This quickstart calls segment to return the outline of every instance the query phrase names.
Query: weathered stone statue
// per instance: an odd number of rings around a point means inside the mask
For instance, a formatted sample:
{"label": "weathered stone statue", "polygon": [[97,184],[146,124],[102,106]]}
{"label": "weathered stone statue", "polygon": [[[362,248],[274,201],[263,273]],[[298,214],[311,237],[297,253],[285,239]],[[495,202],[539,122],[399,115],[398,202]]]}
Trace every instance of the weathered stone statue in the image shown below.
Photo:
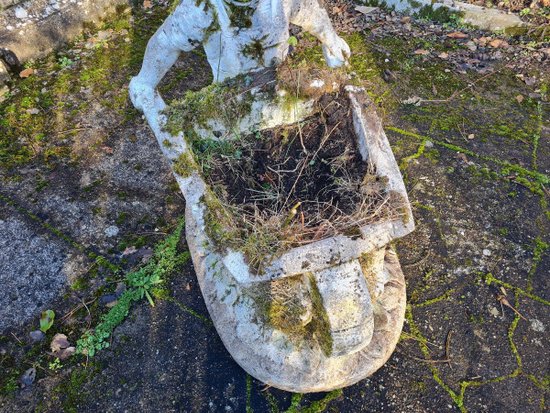
{"label": "weathered stone statue", "polygon": [[[214,235],[212,219],[216,221],[216,233],[231,230],[224,227],[219,199],[204,178],[183,132],[173,136],[165,130],[165,103],[154,89],[181,53],[203,44],[216,82],[279,64],[288,55],[289,23],[300,26],[320,40],[327,64],[331,67],[343,66],[350,54],[349,46],[336,34],[324,9],[314,0],[205,0],[201,3],[191,0],[184,0],[149,41],[141,72],[130,83],[130,94],[134,105],[143,111],[166,157],[170,161],[177,181],[186,200],[186,235],[203,296],[220,337],[235,360],[251,375],[272,386],[294,392],[326,391],[353,384],[373,373],[385,363],[395,348],[403,324],[406,298],[404,278],[396,255],[388,245],[393,240],[412,232],[414,224],[404,184],[387,139],[372,104],[358,88],[348,87],[340,92],[347,96],[352,125],[360,158],[373,170],[384,184],[386,199],[400,199],[397,215],[360,225],[353,231],[344,231],[281,251],[253,269],[247,256],[230,242],[231,236],[219,237]],[[291,113],[273,97],[251,90],[252,101],[242,121],[234,123],[241,134],[296,121],[312,113],[312,104],[305,99],[295,104],[301,108]],[[231,133],[215,120],[199,131],[201,135],[230,139]]]}

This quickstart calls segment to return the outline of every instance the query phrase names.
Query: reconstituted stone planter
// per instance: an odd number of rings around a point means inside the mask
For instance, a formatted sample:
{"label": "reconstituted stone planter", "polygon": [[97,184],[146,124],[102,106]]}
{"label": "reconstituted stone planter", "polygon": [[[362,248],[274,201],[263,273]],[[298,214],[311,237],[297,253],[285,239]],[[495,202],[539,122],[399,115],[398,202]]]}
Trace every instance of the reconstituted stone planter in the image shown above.
{"label": "reconstituted stone planter", "polygon": [[[206,181],[182,132],[166,132],[166,104],[155,89],[159,81],[176,61],[181,51],[190,51],[202,42],[216,82],[244,77],[281,63],[287,56],[290,42],[289,27],[293,22],[320,39],[327,64],[332,67],[344,65],[350,53],[349,46],[333,29],[327,13],[316,1],[288,0],[278,1],[264,0],[248,3],[214,1],[210,3],[182,1],[149,42],[140,74],[130,81],[130,96],[135,106],[143,112],[165,156],[170,162],[178,184],[186,200],[186,236],[203,297],[218,333],[233,358],[251,375],[272,386],[294,392],[326,391],[350,385],[372,374],[388,360],[399,338],[403,324],[406,304],[405,283],[397,258],[388,243],[409,233],[415,228],[410,206],[400,172],[373,104],[360,89],[349,86],[342,91],[349,101],[351,130],[363,167],[372,166],[387,188],[388,197],[393,194],[400,199],[397,216],[375,220],[371,223],[352,228],[274,254],[259,267],[252,268],[243,252],[230,246],[227,239],[235,234],[218,237],[213,233],[227,230],[221,222],[220,200]],[[302,121],[314,107],[313,102],[303,99],[288,105],[276,95],[251,87],[246,93],[248,101],[244,113],[233,113],[230,127],[219,121],[219,113],[232,106],[224,99],[212,110],[199,103],[191,110],[205,114],[200,125],[184,125],[184,130],[190,130],[209,138],[225,139],[268,128]],[[274,306],[289,306],[288,302],[276,302],[277,291],[283,291],[297,309],[298,329],[286,329],[265,315]],[[309,86],[338,83],[322,77],[313,80]],[[234,20],[239,11],[245,13],[246,21]],[[235,98],[244,99],[244,94],[233,90]],[[275,90],[286,91],[285,86],[277,83]],[[212,232],[213,223],[222,228]]]}
{"label": "reconstituted stone planter", "polygon": [[[260,380],[275,387],[296,392],[326,391],[353,384],[373,373],[385,363],[395,348],[403,324],[406,301],[405,282],[396,255],[387,244],[409,233],[415,228],[403,181],[379,119],[372,104],[359,88],[347,87],[347,93],[351,103],[353,122],[362,159],[374,164],[379,175],[387,178],[389,188],[398,193],[407,201],[401,218],[367,225],[361,228],[361,237],[336,236],[291,249],[272,261],[261,274],[255,274],[249,267],[242,253],[218,245],[207,235],[206,222],[214,202],[208,198],[214,196],[197,169],[183,172],[175,166],[189,149],[183,135],[173,136],[162,130],[164,103],[158,94],[145,114],[165,155],[172,163],[176,178],[186,200],[186,234],[202,293],[217,330],[226,347],[236,361],[249,373]],[[305,338],[292,337],[265,322],[266,289],[274,288],[285,280],[294,283],[293,293],[302,295],[303,307],[311,306],[317,295],[328,318],[328,339],[320,334]],[[281,116],[284,109],[262,97],[254,107],[256,115],[243,124],[246,128],[273,126],[273,119],[299,120]]]}

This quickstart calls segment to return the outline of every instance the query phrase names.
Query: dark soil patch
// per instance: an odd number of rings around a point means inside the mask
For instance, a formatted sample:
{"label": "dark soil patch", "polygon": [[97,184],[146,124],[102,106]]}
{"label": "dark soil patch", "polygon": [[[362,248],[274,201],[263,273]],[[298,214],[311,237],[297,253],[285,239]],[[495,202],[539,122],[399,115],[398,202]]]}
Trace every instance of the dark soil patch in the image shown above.
{"label": "dark soil patch", "polygon": [[[266,130],[253,136],[249,136],[237,143],[238,159],[221,156],[209,175],[211,182],[215,185],[222,184],[227,191],[226,198],[231,204],[279,213],[301,201],[300,211],[307,217],[317,215],[320,203],[330,207],[320,215],[327,220],[338,210],[342,214],[353,214],[361,200],[359,187],[368,170],[368,165],[361,159],[350,118],[349,108],[346,100],[341,98],[330,101],[327,96],[324,112],[308,119],[302,125]],[[341,182],[345,179],[351,183],[350,187],[342,187]]]}

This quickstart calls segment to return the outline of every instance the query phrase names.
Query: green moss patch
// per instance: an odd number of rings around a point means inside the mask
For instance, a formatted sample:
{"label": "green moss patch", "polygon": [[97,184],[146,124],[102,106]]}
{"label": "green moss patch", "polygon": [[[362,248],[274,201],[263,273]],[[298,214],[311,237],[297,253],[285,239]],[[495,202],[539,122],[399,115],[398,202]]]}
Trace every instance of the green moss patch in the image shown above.
{"label": "green moss patch", "polygon": [[330,323],[314,278],[311,274],[304,274],[266,283],[252,292],[252,296],[256,304],[259,314],[263,321],[275,329],[285,333],[291,342],[298,347],[315,343],[320,347],[327,357],[331,354],[333,341],[330,331]]}
{"label": "green moss patch", "polygon": [[[73,150],[72,137],[88,128],[77,124],[85,123],[81,117],[89,108],[92,102],[98,103],[106,109],[127,119],[138,114],[130,105],[125,89],[130,75],[137,73],[141,64],[146,44],[156,25],[164,19],[166,11],[156,7],[154,13],[147,16],[144,11],[136,10],[134,18],[141,23],[131,24],[130,9],[121,10],[105,22],[88,29],[87,35],[76,40],[62,56],[51,55],[44,59],[30,64],[35,70],[34,74],[25,79],[17,79],[12,95],[0,105],[0,167],[9,170],[32,161],[45,164],[53,168],[57,163],[78,161],[80,155]],[[93,34],[100,31],[107,40],[101,40]]]}

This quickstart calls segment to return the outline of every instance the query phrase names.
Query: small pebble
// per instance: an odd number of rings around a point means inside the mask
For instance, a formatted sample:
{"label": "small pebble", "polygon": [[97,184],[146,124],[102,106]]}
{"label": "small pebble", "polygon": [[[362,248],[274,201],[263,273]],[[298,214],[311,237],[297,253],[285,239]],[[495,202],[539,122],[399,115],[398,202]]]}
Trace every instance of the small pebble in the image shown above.
{"label": "small pebble", "polygon": [[38,330],[37,330],[29,332],[29,335],[31,339],[32,343],[36,343],[41,341],[44,339],[45,335],[42,331]]}
{"label": "small pebble", "polygon": [[104,232],[107,237],[113,237],[119,234],[119,229],[118,227],[113,225],[106,228]]}
{"label": "small pebble", "polygon": [[108,294],[101,296],[99,299],[99,304],[103,306],[110,307],[112,307],[117,300],[117,298],[116,294]]}
{"label": "small pebble", "polygon": [[15,17],[19,19],[24,19],[28,17],[28,13],[25,9],[21,7],[17,7],[15,10]]}
{"label": "small pebble", "polygon": [[540,321],[536,319],[532,319],[530,320],[531,324],[531,328],[533,331],[542,333],[545,332],[545,325]]}
{"label": "small pebble", "polygon": [[30,368],[24,372],[20,379],[22,386],[23,387],[27,387],[31,385],[32,385],[35,380],[36,376],[36,369],[34,368]]}

